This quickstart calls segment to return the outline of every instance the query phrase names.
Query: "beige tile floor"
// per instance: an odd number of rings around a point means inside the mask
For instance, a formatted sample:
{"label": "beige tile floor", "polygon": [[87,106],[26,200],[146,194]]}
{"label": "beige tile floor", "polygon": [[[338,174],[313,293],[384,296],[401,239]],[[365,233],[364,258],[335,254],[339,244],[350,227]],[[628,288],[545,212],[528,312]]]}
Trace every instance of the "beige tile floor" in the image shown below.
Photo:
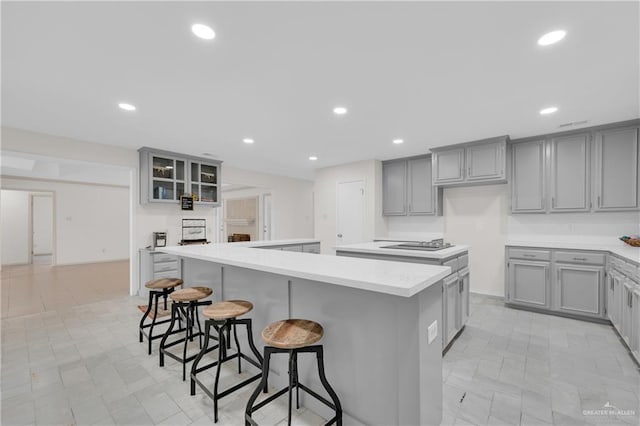
{"label": "beige tile floor", "polygon": [[[213,424],[212,403],[201,391],[190,397],[188,383],[181,381],[181,365],[169,359],[165,368],[158,367],[157,342],[152,356],[146,355],[146,346],[137,342],[138,304],[145,303],[139,298],[82,290],[103,283],[102,290],[118,276],[118,266],[100,265],[101,272],[88,273],[83,267],[26,270],[18,267],[3,270],[2,289],[8,288],[9,318],[2,319],[1,425],[163,424],[168,425]],[[611,326],[508,309],[495,299],[473,296],[468,326],[443,359],[444,410],[442,425],[638,425],[640,410],[640,372]],[[240,425],[250,387],[221,401],[219,425]],[[266,425],[282,424],[286,416],[286,399],[257,412],[256,421]],[[621,410],[633,410],[635,415],[585,416],[583,410],[600,409],[607,403]],[[322,425],[322,419],[309,410],[302,409],[295,413],[294,425]],[[231,366],[223,370],[223,384],[231,384],[239,379]],[[55,286],[65,297],[53,297],[45,282]],[[28,290],[14,288],[19,279],[29,284]],[[126,282],[126,265],[119,265],[120,273]],[[91,297],[100,297],[107,300],[91,302]],[[80,291],[67,290],[64,283]],[[30,304],[30,297],[40,300]],[[126,293],[126,284],[119,291]]]}
{"label": "beige tile floor", "polygon": [[125,297],[129,292],[129,261],[116,261],[110,262],[63,266],[54,266],[37,264],[31,265],[6,266],[2,268],[1,275],[0,294],[2,302],[1,309],[2,318],[39,313],[67,307],[116,298]]}

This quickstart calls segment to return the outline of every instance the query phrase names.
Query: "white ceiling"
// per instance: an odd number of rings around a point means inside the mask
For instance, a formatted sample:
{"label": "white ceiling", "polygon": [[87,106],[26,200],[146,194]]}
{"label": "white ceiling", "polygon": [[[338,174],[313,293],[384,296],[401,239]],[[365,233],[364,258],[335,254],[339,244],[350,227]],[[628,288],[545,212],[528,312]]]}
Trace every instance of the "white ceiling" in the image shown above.
{"label": "white ceiling", "polygon": [[[233,166],[311,179],[314,168],[372,158],[385,159],[427,152],[429,147],[506,134],[521,137],[555,131],[561,123],[588,120],[590,125],[639,117],[639,2],[568,2],[330,3],[80,2],[50,3],[2,2],[2,125],[132,148],[148,146],[199,155],[208,151]],[[562,27],[569,35],[559,44],[542,48],[535,41],[545,32]],[[210,24],[217,33],[213,42],[196,39],[189,30],[194,22]],[[133,114],[118,110],[117,102],[127,101],[139,107]],[[556,114],[541,117],[537,111],[552,104],[560,108]],[[347,116],[335,117],[331,111],[336,104],[350,108]],[[240,141],[247,136],[257,141],[251,146]],[[392,145],[393,138],[404,138],[404,145]],[[320,158],[314,163],[307,159],[312,153]]]}

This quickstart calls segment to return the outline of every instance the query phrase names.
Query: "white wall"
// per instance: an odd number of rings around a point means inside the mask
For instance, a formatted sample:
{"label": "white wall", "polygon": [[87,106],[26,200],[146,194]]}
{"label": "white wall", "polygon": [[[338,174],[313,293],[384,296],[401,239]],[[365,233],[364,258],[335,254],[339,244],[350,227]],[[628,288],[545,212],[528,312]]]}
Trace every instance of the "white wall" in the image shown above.
{"label": "white wall", "polygon": [[0,237],[1,243],[0,261],[2,265],[23,264],[29,263],[29,231],[30,227],[29,220],[29,193],[22,191],[14,191],[2,190],[0,193],[0,227],[2,234]]}
{"label": "white wall", "polygon": [[[439,238],[443,238],[444,230],[444,220],[443,216],[390,216],[383,219],[386,221],[387,233],[386,237],[402,240],[418,240],[425,241]],[[385,237],[380,235],[375,235],[379,237]]]}
{"label": "white wall", "polygon": [[373,160],[369,160],[337,166],[318,169],[315,174],[314,193],[315,238],[321,239],[321,249],[323,254],[335,254],[333,247],[336,245],[336,218],[337,210],[336,201],[337,183],[363,180],[365,188],[365,217],[363,231],[364,241],[372,241],[377,234],[386,234],[385,225],[381,218],[381,162]]}
{"label": "white wall", "polygon": [[445,240],[454,244],[467,244],[471,246],[470,252],[471,292],[500,296],[504,296],[504,247],[507,236],[507,185],[487,185],[483,186],[452,188],[445,189],[443,198],[444,206],[444,236]]}
{"label": "white wall", "polygon": [[[98,144],[18,129],[2,127],[2,150],[22,152],[51,157],[82,161],[130,168],[134,174],[132,196],[135,201],[132,207],[127,199],[125,205],[127,209],[133,208],[133,219],[136,237],[131,241],[126,227],[127,236],[122,240],[131,245],[132,257],[132,281],[137,285],[139,278],[139,261],[138,250],[152,244],[152,232],[157,231],[168,231],[168,244],[175,244],[180,238],[181,218],[205,218],[209,227],[208,234],[213,231],[217,208],[196,206],[194,212],[183,212],[178,205],[152,205],[139,203],[139,157],[137,151],[120,147]],[[272,175],[244,170],[223,163],[222,181],[241,185],[270,187],[272,195],[273,239],[313,237],[313,182],[305,180]]]}
{"label": "white wall", "polygon": [[[54,193],[55,215],[55,257],[57,265],[111,261],[129,258],[129,188],[110,186],[59,182],[47,180],[34,180],[2,177],[2,189],[17,189],[25,191],[50,191]],[[5,239],[3,234],[3,245]]]}

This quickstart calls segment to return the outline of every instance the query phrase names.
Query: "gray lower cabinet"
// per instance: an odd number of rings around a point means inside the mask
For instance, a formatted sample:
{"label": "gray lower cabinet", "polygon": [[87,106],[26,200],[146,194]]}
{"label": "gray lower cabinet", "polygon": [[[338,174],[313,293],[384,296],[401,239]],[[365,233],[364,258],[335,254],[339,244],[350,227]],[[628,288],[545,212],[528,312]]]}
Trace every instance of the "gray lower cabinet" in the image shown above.
{"label": "gray lower cabinet", "polygon": [[603,288],[604,266],[598,266],[574,265],[568,264],[556,263],[554,267],[555,269],[555,307],[556,311],[587,316],[602,317],[604,307],[603,298]]}
{"label": "gray lower cabinet", "polygon": [[467,322],[470,312],[470,300],[469,294],[470,276],[469,269],[465,268],[459,272],[460,292],[460,323],[463,327]]}
{"label": "gray lower cabinet", "polygon": [[441,206],[442,190],[433,186],[431,182],[432,170],[432,163],[430,155],[386,161],[382,163],[383,216],[398,216],[437,215],[441,214]]}
{"label": "gray lower cabinet", "polygon": [[625,128],[604,130],[596,133],[595,154],[595,210],[601,211],[616,210],[637,210],[640,206],[640,143],[638,126]]}
{"label": "gray lower cabinet", "polygon": [[406,201],[407,181],[407,164],[406,160],[395,160],[382,163],[382,174],[383,192],[382,196],[383,202],[383,215],[387,216],[402,215],[406,215],[407,211]]}
{"label": "gray lower cabinet", "polygon": [[532,213],[539,212],[544,213],[546,210],[546,197],[545,190],[546,186],[545,165],[546,146],[544,140],[523,143],[512,144],[511,151],[511,211],[514,213]]}
{"label": "gray lower cabinet", "polygon": [[630,341],[630,348],[632,352],[636,358],[640,363],[640,291],[635,290],[632,294],[630,302],[631,306],[630,307],[632,311],[632,321]]}
{"label": "gray lower cabinet", "polygon": [[260,249],[268,249],[286,251],[319,254],[321,248],[319,243],[305,243],[303,244],[299,244],[277,245],[261,245],[254,248]]}
{"label": "gray lower cabinet", "polygon": [[624,278],[611,269],[609,271],[606,277],[607,293],[607,317],[616,328],[620,328],[621,319],[622,290]]}
{"label": "gray lower cabinet", "polygon": [[457,273],[454,273],[443,280],[443,349],[449,344],[459,331],[461,326],[460,321],[460,287]]}
{"label": "gray lower cabinet", "polygon": [[590,210],[590,139],[590,133],[577,134],[553,138],[550,143],[550,182],[551,212],[565,212],[586,211]]}
{"label": "gray lower cabinet", "polygon": [[550,263],[525,260],[509,260],[508,265],[508,279],[509,287],[507,293],[507,299],[509,303],[517,304],[545,309],[550,308]]}
{"label": "gray lower cabinet", "polygon": [[506,279],[505,284],[506,303],[509,305],[525,307],[552,313],[560,313],[578,317],[606,319],[605,313],[607,290],[604,278],[605,274],[606,253],[591,251],[586,251],[517,247],[507,247]]}
{"label": "gray lower cabinet", "polygon": [[633,328],[633,293],[631,283],[627,281],[625,281],[622,288],[622,301],[620,334],[624,341],[630,346],[632,340],[631,339]]}

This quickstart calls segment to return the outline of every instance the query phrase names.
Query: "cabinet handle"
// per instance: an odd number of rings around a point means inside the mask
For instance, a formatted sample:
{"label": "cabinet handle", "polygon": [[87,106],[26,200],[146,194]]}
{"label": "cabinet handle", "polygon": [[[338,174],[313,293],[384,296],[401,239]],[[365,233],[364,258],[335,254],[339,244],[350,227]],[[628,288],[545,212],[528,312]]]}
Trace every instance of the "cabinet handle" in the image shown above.
{"label": "cabinet handle", "polygon": [[468,177],[471,176],[471,167],[468,167],[467,174]]}
{"label": "cabinet handle", "polygon": [[574,256],[573,260],[580,261],[587,261],[587,258],[575,257]]}
{"label": "cabinet handle", "polygon": [[555,208],[555,197],[552,197],[552,208]]}
{"label": "cabinet handle", "polygon": [[535,258],[536,256],[537,255],[529,254],[523,254],[524,257]]}
{"label": "cabinet handle", "polygon": [[597,207],[601,207],[601,199],[600,195],[598,195],[597,200]]}
{"label": "cabinet handle", "polygon": [[558,270],[557,273],[557,280],[559,284],[560,281],[560,270]]}

